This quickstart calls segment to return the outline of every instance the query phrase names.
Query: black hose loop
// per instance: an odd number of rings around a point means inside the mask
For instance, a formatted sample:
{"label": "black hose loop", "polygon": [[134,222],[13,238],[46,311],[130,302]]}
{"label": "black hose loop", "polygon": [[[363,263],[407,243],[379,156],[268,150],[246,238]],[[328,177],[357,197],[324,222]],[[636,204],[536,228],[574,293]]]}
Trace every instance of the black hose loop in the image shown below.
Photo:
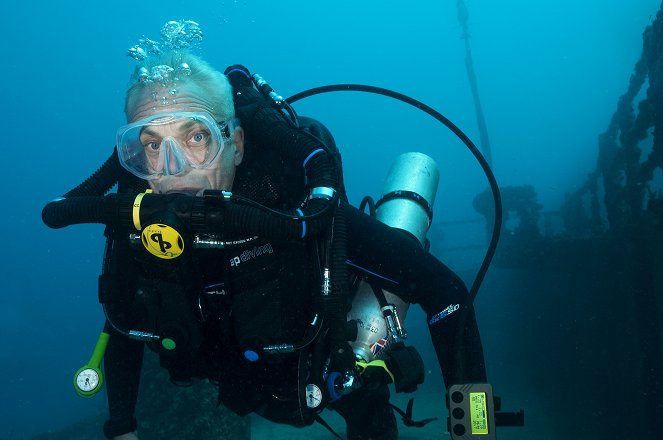
{"label": "black hose loop", "polygon": [[368,215],[372,217],[375,217],[376,212],[375,211],[375,203],[371,196],[365,196],[360,203],[359,207],[359,211],[364,212],[364,211],[367,205],[369,209],[368,214]]}
{"label": "black hose loop", "polygon": [[469,292],[472,303],[473,302],[483,281],[495,253],[499,239],[502,222],[502,205],[499,187],[490,166],[479,150],[464,132],[443,115],[427,105],[406,95],[387,89],[373,86],[354,84],[338,84],[313,88],[296,94],[286,99],[288,103],[292,104],[304,98],[325,93],[344,91],[364,92],[382,95],[398,100],[422,110],[443,124],[459,138],[476,158],[485,174],[493,194],[495,209],[495,215],[491,238],[484,258]]}

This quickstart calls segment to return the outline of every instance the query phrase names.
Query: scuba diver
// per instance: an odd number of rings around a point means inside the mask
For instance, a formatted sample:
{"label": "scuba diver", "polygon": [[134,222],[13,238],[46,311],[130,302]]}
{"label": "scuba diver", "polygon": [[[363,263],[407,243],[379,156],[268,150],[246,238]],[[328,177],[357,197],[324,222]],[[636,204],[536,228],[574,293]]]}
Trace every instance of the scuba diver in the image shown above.
{"label": "scuba diver", "polygon": [[[290,108],[273,104],[279,97],[240,65],[230,66],[223,75],[190,51],[176,50],[145,58],[135,73],[124,104],[128,124],[118,129],[116,151],[98,172],[43,210],[44,223],[54,228],[84,222],[105,223],[107,242],[98,293],[107,319],[103,332],[108,335],[104,363],[110,417],[103,427],[107,439],[137,439],[136,406],[144,346],[156,352],[174,384],[188,384],[194,379],[207,379],[219,387],[219,401],[239,415],[255,413],[273,422],[303,427],[314,423],[325,406],[336,411],[346,420],[348,439],[398,439],[398,432],[387,385],[393,382],[397,392],[413,392],[423,381],[423,364],[416,350],[397,340],[381,358],[362,356],[350,344],[357,339],[357,321],[348,320],[354,287],[365,282],[378,295],[384,290],[406,302],[419,304],[427,314],[428,326],[446,385],[487,382],[483,353],[470,295],[460,278],[430,253],[411,234],[389,226],[349,205],[345,197],[340,158],[330,132],[316,120],[296,116]],[[117,192],[105,195],[117,181]],[[89,385],[89,371],[83,385]]]}

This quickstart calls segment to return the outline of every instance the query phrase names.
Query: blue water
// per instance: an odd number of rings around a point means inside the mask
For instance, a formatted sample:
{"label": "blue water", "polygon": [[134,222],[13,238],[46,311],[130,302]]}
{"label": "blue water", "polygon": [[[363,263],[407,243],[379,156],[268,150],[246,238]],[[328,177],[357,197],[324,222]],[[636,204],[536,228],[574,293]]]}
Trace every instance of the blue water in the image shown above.
{"label": "blue water", "polygon": [[[253,1],[120,1],[112,2],[16,2],[3,6],[1,89],[3,132],[2,236],[0,277],[0,438],[18,438],[62,426],[87,415],[105,411],[103,396],[83,401],[72,392],[72,373],[88,359],[103,321],[95,290],[103,245],[102,226],[77,226],[57,231],[47,229],[39,219],[42,206],[82,181],[109,156],[116,128],[123,123],[123,95],[135,62],[123,54],[144,35],[156,38],[163,22],[188,18],[200,23],[205,34],[200,54],[220,70],[237,62],[264,76],[284,97],[314,86],[348,82],[386,87],[414,97],[442,112],[478,143],[478,130],[464,63],[464,47],[454,1]],[[493,147],[494,171],[501,185],[534,184],[545,210],[558,209],[566,194],[579,187],[596,165],[598,135],[605,129],[641,52],[643,28],[651,22],[661,3],[657,0],[558,0],[554,2],[469,0],[471,41],[479,87]],[[432,156],[440,165],[441,179],[436,206],[436,229],[444,222],[478,217],[471,207],[472,198],[487,185],[473,158],[456,139],[431,118],[403,104],[377,96],[339,93],[312,98],[295,106],[300,113],[316,117],[331,129],[342,152],[350,201],[357,203],[365,193],[377,197],[390,162],[402,151],[422,151]],[[528,398],[527,389],[534,381],[538,387],[553,380],[543,373],[506,374],[520,368],[500,353],[518,350],[518,325],[506,328],[502,318],[491,313],[492,307],[519,303],[502,290],[480,299],[479,316],[490,364],[508,384],[500,393],[511,398],[512,407],[527,405],[554,412]],[[445,246],[485,244],[482,236],[446,232],[447,243],[434,243],[433,249],[470,283],[478,261],[476,255],[444,254]],[[433,359],[427,336],[414,333],[426,358]],[[539,427],[553,430],[550,419]]]}

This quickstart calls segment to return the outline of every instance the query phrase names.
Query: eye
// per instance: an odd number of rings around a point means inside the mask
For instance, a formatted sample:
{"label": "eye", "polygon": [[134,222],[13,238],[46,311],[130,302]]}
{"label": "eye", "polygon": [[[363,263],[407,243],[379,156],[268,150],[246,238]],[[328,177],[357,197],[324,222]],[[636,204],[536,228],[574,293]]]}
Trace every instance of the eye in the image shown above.
{"label": "eye", "polygon": [[205,147],[209,144],[210,133],[204,130],[200,130],[193,133],[189,138],[187,143],[189,147]]}
{"label": "eye", "polygon": [[191,139],[195,142],[201,142],[205,140],[206,136],[206,134],[201,132],[197,133]]}
{"label": "eye", "polygon": [[161,148],[161,141],[157,139],[151,138],[141,140],[144,150],[145,154],[149,156],[153,156],[158,155]]}

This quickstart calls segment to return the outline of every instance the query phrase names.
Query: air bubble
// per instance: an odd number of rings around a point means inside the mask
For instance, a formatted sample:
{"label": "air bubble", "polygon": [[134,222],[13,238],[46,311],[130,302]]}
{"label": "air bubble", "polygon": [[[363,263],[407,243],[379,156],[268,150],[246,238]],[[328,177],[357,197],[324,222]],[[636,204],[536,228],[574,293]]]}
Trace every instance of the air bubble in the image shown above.
{"label": "air bubble", "polygon": [[186,63],[181,63],[178,70],[179,70],[179,73],[185,76],[187,76],[191,75],[191,70],[190,66]]}
{"label": "air bubble", "polygon": [[141,47],[139,45],[135,45],[128,50],[127,55],[133,58],[138,61],[140,61],[145,60],[148,56],[147,52]]}
{"label": "air bubble", "polygon": [[172,49],[181,49],[190,47],[200,42],[203,38],[203,34],[198,23],[191,20],[181,20],[179,21],[169,21],[161,28],[161,35],[165,45]]}
{"label": "air bubble", "polygon": [[144,67],[141,67],[138,72],[138,77],[140,82],[144,82],[148,80],[149,78],[149,74],[148,70]]}

